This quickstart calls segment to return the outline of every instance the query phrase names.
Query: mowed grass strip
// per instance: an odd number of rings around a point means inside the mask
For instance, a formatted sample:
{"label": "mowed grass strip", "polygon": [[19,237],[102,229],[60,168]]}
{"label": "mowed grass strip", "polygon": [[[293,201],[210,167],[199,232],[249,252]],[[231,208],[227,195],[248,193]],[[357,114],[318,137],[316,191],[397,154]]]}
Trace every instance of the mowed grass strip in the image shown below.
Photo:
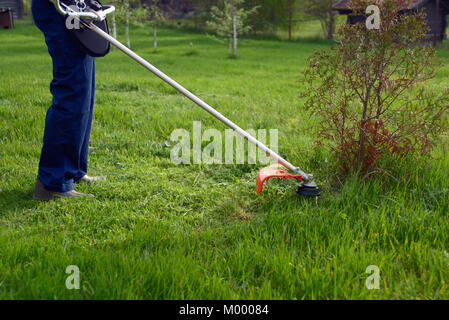
{"label": "mowed grass strip", "polygon": [[[324,192],[319,201],[296,198],[292,181],[271,180],[260,195],[254,193],[255,177],[260,166],[248,165],[221,166],[175,165],[170,161],[170,133],[176,129],[192,130],[193,121],[201,121],[203,129],[214,128],[224,131],[223,125],[118,51],[97,60],[97,94],[90,148],[90,174],[102,174],[108,177],[107,183],[79,187],[80,191],[94,193],[96,198],[77,201],[65,200],[43,203],[31,200],[37,171],[46,111],[52,100],[48,88],[51,78],[51,62],[41,33],[33,25],[21,24],[12,30],[0,30],[0,144],[0,298],[25,299],[342,299],[348,298],[391,299],[448,299],[449,270],[449,160],[447,143],[437,147],[431,160],[424,164],[408,161],[396,164],[402,173],[395,179],[378,179],[365,183],[349,177],[338,190],[332,187],[328,179],[331,157],[325,150],[314,151],[311,129],[317,120],[305,112],[303,102],[299,97],[301,72],[309,55],[319,47],[328,48],[332,43],[316,40],[295,42],[249,39],[242,40],[237,59],[228,59],[225,46],[201,34],[174,29],[160,29],[159,52],[153,53],[150,26],[131,28],[131,48],[245,128],[279,130],[280,153],[306,171],[314,173]],[[81,290],[68,290],[65,285],[67,265],[77,265],[81,272]],[[380,290],[368,290],[365,285],[369,264],[380,268]],[[449,67],[442,66],[428,88],[434,90],[448,85]],[[438,54],[447,61],[449,53],[443,48]]]}

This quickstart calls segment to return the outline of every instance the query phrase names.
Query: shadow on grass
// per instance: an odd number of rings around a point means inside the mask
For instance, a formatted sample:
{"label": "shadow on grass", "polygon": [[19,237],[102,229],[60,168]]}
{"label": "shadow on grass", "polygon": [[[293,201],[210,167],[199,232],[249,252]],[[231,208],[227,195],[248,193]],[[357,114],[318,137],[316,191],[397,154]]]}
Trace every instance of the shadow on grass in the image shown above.
{"label": "shadow on grass", "polygon": [[22,189],[4,190],[0,191],[0,217],[20,209],[31,209],[38,206],[40,202],[36,200],[33,200],[33,188],[25,188],[27,189]]}

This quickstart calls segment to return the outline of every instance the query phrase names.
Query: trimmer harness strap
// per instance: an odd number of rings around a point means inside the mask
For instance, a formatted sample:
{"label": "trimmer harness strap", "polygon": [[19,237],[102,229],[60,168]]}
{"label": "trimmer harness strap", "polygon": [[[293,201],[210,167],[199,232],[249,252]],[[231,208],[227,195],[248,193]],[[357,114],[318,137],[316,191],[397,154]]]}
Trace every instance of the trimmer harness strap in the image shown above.
{"label": "trimmer harness strap", "polygon": [[[82,17],[80,22],[77,18],[67,17],[66,26],[69,30],[79,42],[86,53],[94,57],[102,57],[109,53],[110,47],[110,43],[85,26],[85,22]],[[74,11],[81,12],[95,12],[103,9],[103,5],[97,0],[60,0],[60,2],[68,11],[67,7]],[[93,21],[94,24],[105,32],[110,33],[106,19],[100,21]]]}

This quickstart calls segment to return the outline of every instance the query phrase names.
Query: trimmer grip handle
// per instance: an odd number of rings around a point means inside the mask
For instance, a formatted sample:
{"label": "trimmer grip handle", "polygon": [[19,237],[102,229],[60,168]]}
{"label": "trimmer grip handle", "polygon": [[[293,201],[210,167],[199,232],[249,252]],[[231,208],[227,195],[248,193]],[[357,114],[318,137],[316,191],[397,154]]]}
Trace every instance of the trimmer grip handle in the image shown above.
{"label": "trimmer grip handle", "polygon": [[115,11],[115,7],[113,5],[103,6],[102,9],[97,11],[93,10],[82,12],[78,12],[74,10],[64,3],[59,0],[49,0],[54,4],[56,9],[61,15],[73,17],[78,18],[84,18],[95,21],[102,21],[106,18],[107,14],[109,14]]}

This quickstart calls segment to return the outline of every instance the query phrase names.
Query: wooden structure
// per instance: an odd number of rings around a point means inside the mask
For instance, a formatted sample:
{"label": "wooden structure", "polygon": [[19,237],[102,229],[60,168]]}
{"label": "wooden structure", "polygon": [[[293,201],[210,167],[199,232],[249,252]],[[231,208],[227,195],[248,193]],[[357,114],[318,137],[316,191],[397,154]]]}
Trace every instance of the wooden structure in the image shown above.
{"label": "wooden structure", "polygon": [[8,9],[0,9],[0,28],[9,29],[13,27],[13,14],[12,10]]}
{"label": "wooden structure", "polygon": [[1,9],[5,10],[8,9],[12,10],[15,19],[22,19],[24,15],[24,11],[23,0],[0,0],[0,11]]}
{"label": "wooden structure", "polygon": [[[429,41],[440,42],[447,38],[447,15],[449,15],[449,0],[411,0],[410,5],[411,6],[399,8],[399,14],[408,14],[422,10],[426,13],[427,20],[429,28],[429,32],[428,35]],[[348,23],[352,24],[359,23],[364,23],[366,19],[366,16],[361,14],[359,15],[353,15],[353,8],[351,8],[350,0],[341,0],[334,4],[333,9],[341,14],[348,15]]]}

